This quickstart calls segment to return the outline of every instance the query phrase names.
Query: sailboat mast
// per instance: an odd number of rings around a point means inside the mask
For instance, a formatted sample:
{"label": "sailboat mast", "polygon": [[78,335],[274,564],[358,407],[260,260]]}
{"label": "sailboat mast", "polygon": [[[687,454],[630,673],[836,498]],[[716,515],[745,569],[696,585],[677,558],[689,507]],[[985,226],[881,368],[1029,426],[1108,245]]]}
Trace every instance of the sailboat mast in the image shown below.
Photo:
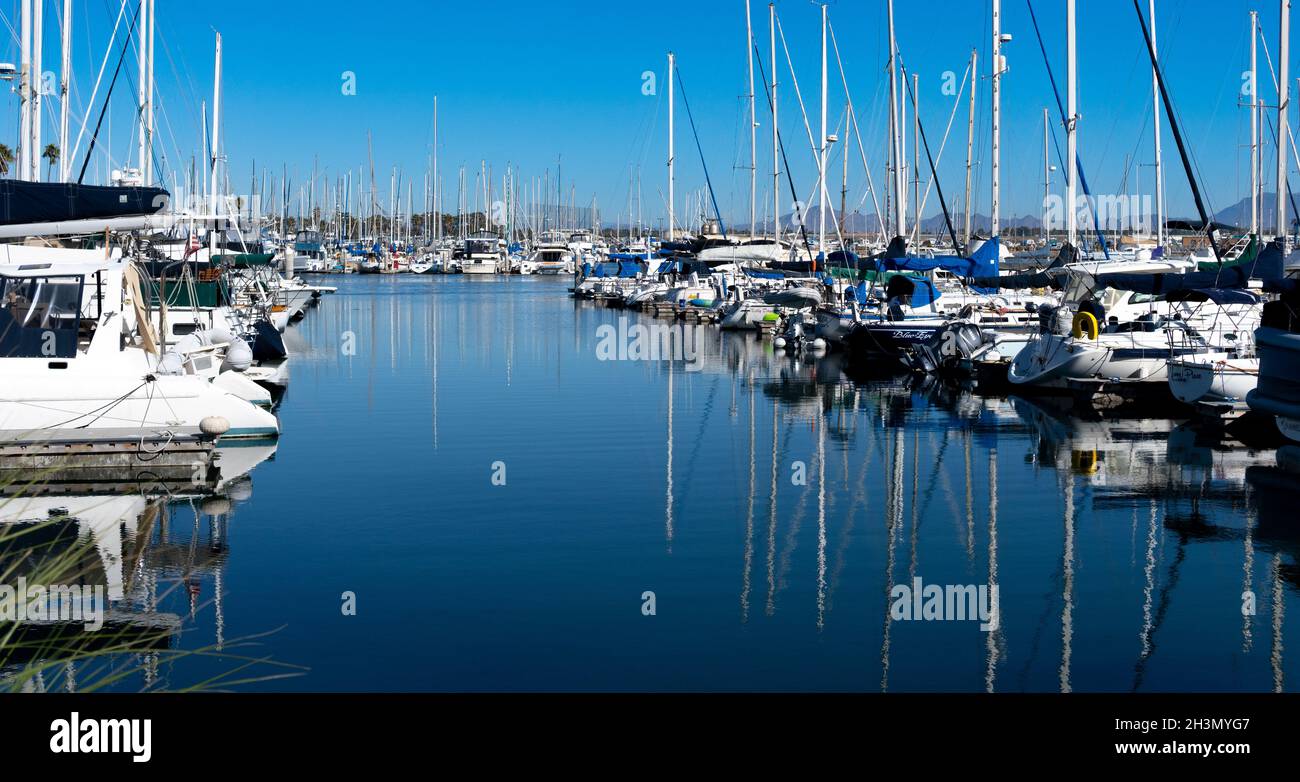
{"label": "sailboat mast", "polygon": [[965,197],[964,246],[969,246],[972,233],[972,206],[971,202],[972,186],[973,151],[976,102],[977,66],[977,50],[972,48],[970,68],[970,87],[967,152],[966,160]]}
{"label": "sailboat mast", "polygon": [[1051,180],[1049,130],[1049,109],[1045,106],[1043,110],[1043,177],[1044,191],[1042,229],[1042,236],[1044,243],[1044,247],[1047,247],[1050,241],[1049,208],[1050,200]]}
{"label": "sailboat mast", "polygon": [[[991,172],[992,188],[991,211],[991,237],[997,237],[1000,232],[1000,118],[1001,77],[1004,70],[1003,61],[1000,49],[1002,41],[1001,24],[1001,0],[992,0],[992,37],[991,76],[992,117],[991,124]],[[1073,7],[1073,0],[1069,0],[1071,10]]]}
{"label": "sailboat mast", "polygon": [[142,121],[145,125],[145,157],[143,162],[144,178],[144,184],[148,186],[154,184],[154,176],[152,150],[155,128],[154,94],[155,90],[154,63],[154,45],[156,29],[155,0],[147,0],[149,11],[149,27],[147,39],[141,39],[141,45],[147,47],[146,61],[147,65],[146,110]]}
{"label": "sailboat mast", "polygon": [[1251,234],[1256,237],[1260,235],[1260,217],[1259,176],[1260,170],[1259,117],[1257,54],[1257,44],[1259,36],[1259,27],[1258,12],[1250,10],[1251,30],[1250,63],[1251,83],[1250,103],[1251,143],[1250,173],[1251,181]]}
{"label": "sailboat mast", "polygon": [[1067,214],[1067,240],[1073,247],[1077,240],[1076,190],[1077,186],[1077,96],[1076,0],[1067,0],[1067,128],[1067,154],[1065,163],[1067,179],[1067,194],[1065,207]]}
{"label": "sailboat mast", "polygon": [[210,234],[210,251],[215,252],[216,232],[216,218],[219,213],[217,202],[219,150],[220,104],[222,63],[222,41],[221,34],[217,32],[215,42],[214,73],[213,102],[211,140],[211,158],[210,165],[211,171],[209,183],[209,209],[214,219],[213,230]]}
{"label": "sailboat mast", "polygon": [[667,206],[668,216],[668,240],[673,242],[675,235],[674,206],[674,188],[675,184],[674,167],[675,163],[674,142],[674,90],[675,56],[673,52],[668,52],[668,83],[668,202]]}
{"label": "sailboat mast", "polygon": [[32,80],[32,0],[22,0],[20,25],[21,29],[19,90],[21,103],[20,120],[20,133],[17,178],[21,180],[29,179],[31,167],[28,159],[32,156],[31,142],[32,110],[33,93]]}
{"label": "sailboat mast", "polygon": [[754,238],[756,227],[756,200],[757,196],[756,183],[756,147],[757,139],[756,100],[754,73],[754,38],[750,0],[745,0],[746,23],[747,29],[747,45],[746,56],[748,73],[749,91],[748,97],[750,106],[751,163],[750,170],[751,187],[750,208],[750,236]]}
{"label": "sailboat mast", "polygon": [[40,162],[42,151],[41,138],[42,134],[43,66],[43,0],[33,0],[32,25],[32,53],[30,78],[35,80],[35,85],[32,90],[31,100],[32,112],[30,128],[31,136],[28,160],[30,165],[29,180],[35,182],[41,181]]}
{"label": "sailboat mast", "polygon": [[[920,134],[919,103],[919,75],[914,73],[912,77],[913,127],[914,134],[913,141],[913,182],[914,222],[915,240],[919,243],[921,236],[921,226],[920,179],[921,175],[920,162],[921,141]],[[958,252],[959,248],[954,248],[954,252]]]}
{"label": "sailboat mast", "polygon": [[137,40],[137,57],[138,79],[137,85],[139,113],[137,131],[137,161],[141,174],[145,174],[147,154],[147,105],[149,101],[148,88],[148,72],[149,6],[148,0],[144,0],[139,4],[138,13],[140,34]]}
{"label": "sailboat mast", "polygon": [[770,31],[772,128],[773,182],[773,239],[779,241],[780,237],[780,151],[778,117],[777,86],[776,12],[774,3],[769,3]]}
{"label": "sailboat mast", "polygon": [[434,117],[432,173],[434,194],[433,199],[433,207],[436,215],[435,232],[435,240],[442,240],[442,229],[440,189],[441,180],[439,176],[438,159],[438,97],[434,95]]}
{"label": "sailboat mast", "polygon": [[1286,202],[1288,185],[1285,146],[1289,133],[1289,33],[1291,0],[1280,0],[1280,27],[1277,123],[1278,129],[1276,208],[1276,227],[1277,235],[1281,240],[1285,253],[1287,234]]}
{"label": "sailboat mast", "polygon": [[68,147],[69,123],[69,108],[68,104],[71,67],[71,36],[72,0],[64,0],[63,9],[63,22],[61,42],[60,112],[60,133],[59,137],[60,167],[59,181],[67,183],[69,177],[71,152]]}
{"label": "sailboat mast", "polygon": [[826,209],[827,122],[828,77],[827,58],[827,6],[823,3],[821,7],[821,94],[820,117],[819,160],[819,253],[824,257],[826,249],[825,237],[826,225],[825,213]]}
{"label": "sailboat mast", "polygon": [[[895,215],[894,232],[896,236],[901,236],[905,229],[905,207],[904,196],[905,190],[902,167],[902,156],[900,144],[899,93],[897,81],[897,49],[895,36],[893,0],[888,0],[889,55],[890,125],[891,148],[894,167],[893,173],[894,183],[894,209]],[[999,0],[993,0],[996,7]]]}
{"label": "sailboat mast", "polygon": [[[1164,247],[1164,196],[1160,114],[1158,77],[1153,66],[1152,73],[1153,116],[1155,166],[1154,164],[1156,219],[1155,234],[1157,247]],[[1149,0],[1150,35],[1153,50],[1156,50],[1156,31],[1155,0]]]}

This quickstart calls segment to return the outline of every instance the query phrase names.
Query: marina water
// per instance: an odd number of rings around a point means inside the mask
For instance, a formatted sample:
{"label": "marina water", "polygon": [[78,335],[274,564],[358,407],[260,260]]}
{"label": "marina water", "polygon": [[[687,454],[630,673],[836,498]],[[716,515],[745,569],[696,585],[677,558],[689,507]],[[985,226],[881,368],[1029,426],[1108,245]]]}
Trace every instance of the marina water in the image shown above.
{"label": "marina water", "polygon": [[[279,413],[283,436],[223,513],[219,541],[203,530],[211,521],[203,506],[172,502],[146,545],[175,552],[157,565],[161,607],[185,618],[177,646],[212,654],[174,657],[161,671],[137,671],[115,686],[137,690],[155,676],[167,687],[187,687],[238,668],[246,656],[295,667],[256,666],[261,679],[233,689],[318,690],[1274,691],[1292,689],[1297,675],[1297,540],[1283,523],[1300,497],[1273,479],[1274,452],[1218,448],[1184,423],[1156,419],[1080,420],[1041,400],[989,397],[911,377],[878,377],[843,364],[838,354],[792,357],[753,337],[704,327],[684,338],[699,351],[672,361],[601,355],[601,338],[653,319],[569,298],[567,277],[346,275],[313,315],[286,333],[296,363]],[[996,629],[942,607],[914,612],[927,588],[998,587]]]}

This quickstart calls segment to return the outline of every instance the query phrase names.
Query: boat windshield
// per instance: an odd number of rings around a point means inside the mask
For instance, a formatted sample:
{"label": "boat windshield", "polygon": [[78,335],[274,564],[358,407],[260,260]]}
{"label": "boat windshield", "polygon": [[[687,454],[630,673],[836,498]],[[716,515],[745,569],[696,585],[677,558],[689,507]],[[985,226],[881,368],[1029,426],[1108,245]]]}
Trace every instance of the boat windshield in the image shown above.
{"label": "boat windshield", "polygon": [[74,358],[77,350],[83,280],[81,276],[62,277],[0,277],[0,357],[33,358]]}

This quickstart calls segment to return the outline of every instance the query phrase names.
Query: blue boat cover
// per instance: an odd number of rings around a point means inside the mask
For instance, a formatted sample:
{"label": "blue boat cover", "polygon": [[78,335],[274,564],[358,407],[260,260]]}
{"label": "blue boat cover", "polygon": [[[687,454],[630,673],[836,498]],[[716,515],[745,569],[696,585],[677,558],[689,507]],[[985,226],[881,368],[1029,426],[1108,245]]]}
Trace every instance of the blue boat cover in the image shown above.
{"label": "blue boat cover", "polygon": [[863,271],[925,272],[940,269],[961,277],[979,293],[990,293],[993,289],[985,289],[972,285],[977,278],[994,279],[999,277],[1000,240],[995,237],[985,242],[968,258],[957,256],[936,256],[929,258],[896,253],[901,249],[900,243],[894,243],[880,256],[859,260],[858,268]]}

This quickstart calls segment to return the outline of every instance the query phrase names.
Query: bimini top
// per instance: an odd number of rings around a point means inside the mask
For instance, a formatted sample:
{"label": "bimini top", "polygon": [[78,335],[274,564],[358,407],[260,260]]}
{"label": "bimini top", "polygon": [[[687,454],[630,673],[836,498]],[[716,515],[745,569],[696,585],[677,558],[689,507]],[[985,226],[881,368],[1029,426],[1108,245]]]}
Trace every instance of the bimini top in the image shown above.
{"label": "bimini top", "polygon": [[1234,304],[1241,304],[1250,305],[1257,304],[1262,300],[1259,296],[1248,290],[1228,288],[1188,288],[1174,291],[1165,296],[1167,301],[1212,302],[1219,305]]}

